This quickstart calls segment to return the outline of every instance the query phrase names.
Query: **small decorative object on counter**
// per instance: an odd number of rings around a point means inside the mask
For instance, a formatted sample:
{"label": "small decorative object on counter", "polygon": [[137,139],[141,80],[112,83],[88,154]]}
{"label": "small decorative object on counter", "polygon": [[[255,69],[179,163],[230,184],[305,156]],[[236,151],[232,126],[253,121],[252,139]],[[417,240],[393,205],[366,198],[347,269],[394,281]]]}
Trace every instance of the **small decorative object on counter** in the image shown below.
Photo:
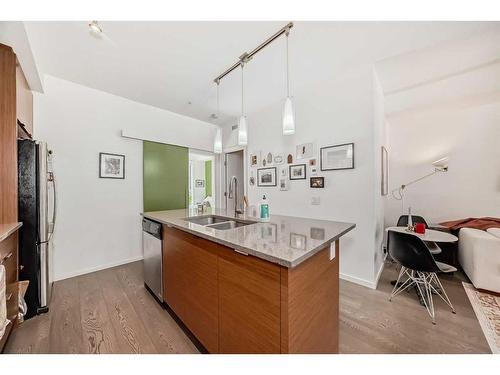
{"label": "small decorative object on counter", "polygon": [[416,223],[415,226],[415,232],[419,234],[425,234],[425,224],[423,223]]}
{"label": "small decorative object on counter", "polygon": [[408,218],[407,229],[410,231],[414,231],[414,227],[412,219],[411,211],[411,207],[408,207]]}
{"label": "small decorative object on counter", "polygon": [[260,201],[259,208],[259,216],[261,220],[262,221],[266,222],[269,221],[270,218],[269,205],[268,201],[265,195],[264,194],[261,203]]}

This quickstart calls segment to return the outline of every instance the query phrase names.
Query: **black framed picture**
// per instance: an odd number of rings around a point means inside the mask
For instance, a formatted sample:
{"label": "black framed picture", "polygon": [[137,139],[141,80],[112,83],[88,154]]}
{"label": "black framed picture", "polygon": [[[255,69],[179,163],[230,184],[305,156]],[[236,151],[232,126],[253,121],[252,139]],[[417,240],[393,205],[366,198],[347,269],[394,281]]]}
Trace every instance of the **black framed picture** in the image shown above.
{"label": "black framed picture", "polygon": [[324,188],[324,177],[310,177],[310,187],[313,188]]}
{"label": "black framed picture", "polygon": [[271,167],[267,168],[262,168],[257,170],[257,186],[262,187],[264,187],[277,186],[276,167]]}
{"label": "black framed picture", "polygon": [[125,179],[125,155],[106,153],[101,152],[99,155],[99,178]]}
{"label": "black framed picture", "polygon": [[337,170],[354,169],[354,143],[345,143],[347,144],[342,144],[324,147],[320,148],[320,167],[321,171]]}
{"label": "black framed picture", "polygon": [[298,164],[294,165],[290,165],[289,168],[289,179],[292,180],[297,180],[306,179],[306,164]]}

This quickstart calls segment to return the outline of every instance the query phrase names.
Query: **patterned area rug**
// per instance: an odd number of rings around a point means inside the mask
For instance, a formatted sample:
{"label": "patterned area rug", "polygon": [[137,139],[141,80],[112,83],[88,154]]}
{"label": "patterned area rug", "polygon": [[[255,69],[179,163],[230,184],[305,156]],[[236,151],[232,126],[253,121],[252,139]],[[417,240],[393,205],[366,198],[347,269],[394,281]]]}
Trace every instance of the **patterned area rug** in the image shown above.
{"label": "patterned area rug", "polygon": [[462,282],[463,286],[479,321],[481,328],[493,353],[500,354],[500,297],[476,290],[472,284]]}

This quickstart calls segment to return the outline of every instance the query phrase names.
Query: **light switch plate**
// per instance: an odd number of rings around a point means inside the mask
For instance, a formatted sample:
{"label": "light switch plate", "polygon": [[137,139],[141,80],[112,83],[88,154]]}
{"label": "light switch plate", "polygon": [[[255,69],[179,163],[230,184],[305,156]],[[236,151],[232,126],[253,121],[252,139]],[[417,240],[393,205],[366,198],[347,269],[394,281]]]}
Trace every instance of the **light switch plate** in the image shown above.
{"label": "light switch plate", "polygon": [[336,251],[335,242],[332,242],[330,246],[330,260],[331,260],[335,259],[336,255]]}
{"label": "light switch plate", "polygon": [[320,197],[312,197],[311,200],[311,204],[314,205],[320,205]]}

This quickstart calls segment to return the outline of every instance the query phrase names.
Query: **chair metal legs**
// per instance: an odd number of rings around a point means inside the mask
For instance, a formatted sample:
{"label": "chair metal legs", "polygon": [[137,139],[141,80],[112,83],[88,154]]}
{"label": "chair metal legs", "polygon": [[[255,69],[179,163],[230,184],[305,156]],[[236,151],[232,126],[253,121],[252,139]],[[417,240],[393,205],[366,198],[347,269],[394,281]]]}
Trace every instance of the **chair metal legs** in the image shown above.
{"label": "chair metal legs", "polygon": [[[436,273],[432,272],[423,272],[411,270],[403,266],[402,266],[396,283],[389,298],[389,302],[394,297],[410,287],[415,286],[421,296],[427,311],[431,318],[433,324],[436,324],[435,319],[435,312],[433,300],[433,293],[437,294],[452,310],[453,313],[456,313],[454,308],[441,283]],[[400,284],[399,283],[403,275],[407,276],[406,280]]]}

